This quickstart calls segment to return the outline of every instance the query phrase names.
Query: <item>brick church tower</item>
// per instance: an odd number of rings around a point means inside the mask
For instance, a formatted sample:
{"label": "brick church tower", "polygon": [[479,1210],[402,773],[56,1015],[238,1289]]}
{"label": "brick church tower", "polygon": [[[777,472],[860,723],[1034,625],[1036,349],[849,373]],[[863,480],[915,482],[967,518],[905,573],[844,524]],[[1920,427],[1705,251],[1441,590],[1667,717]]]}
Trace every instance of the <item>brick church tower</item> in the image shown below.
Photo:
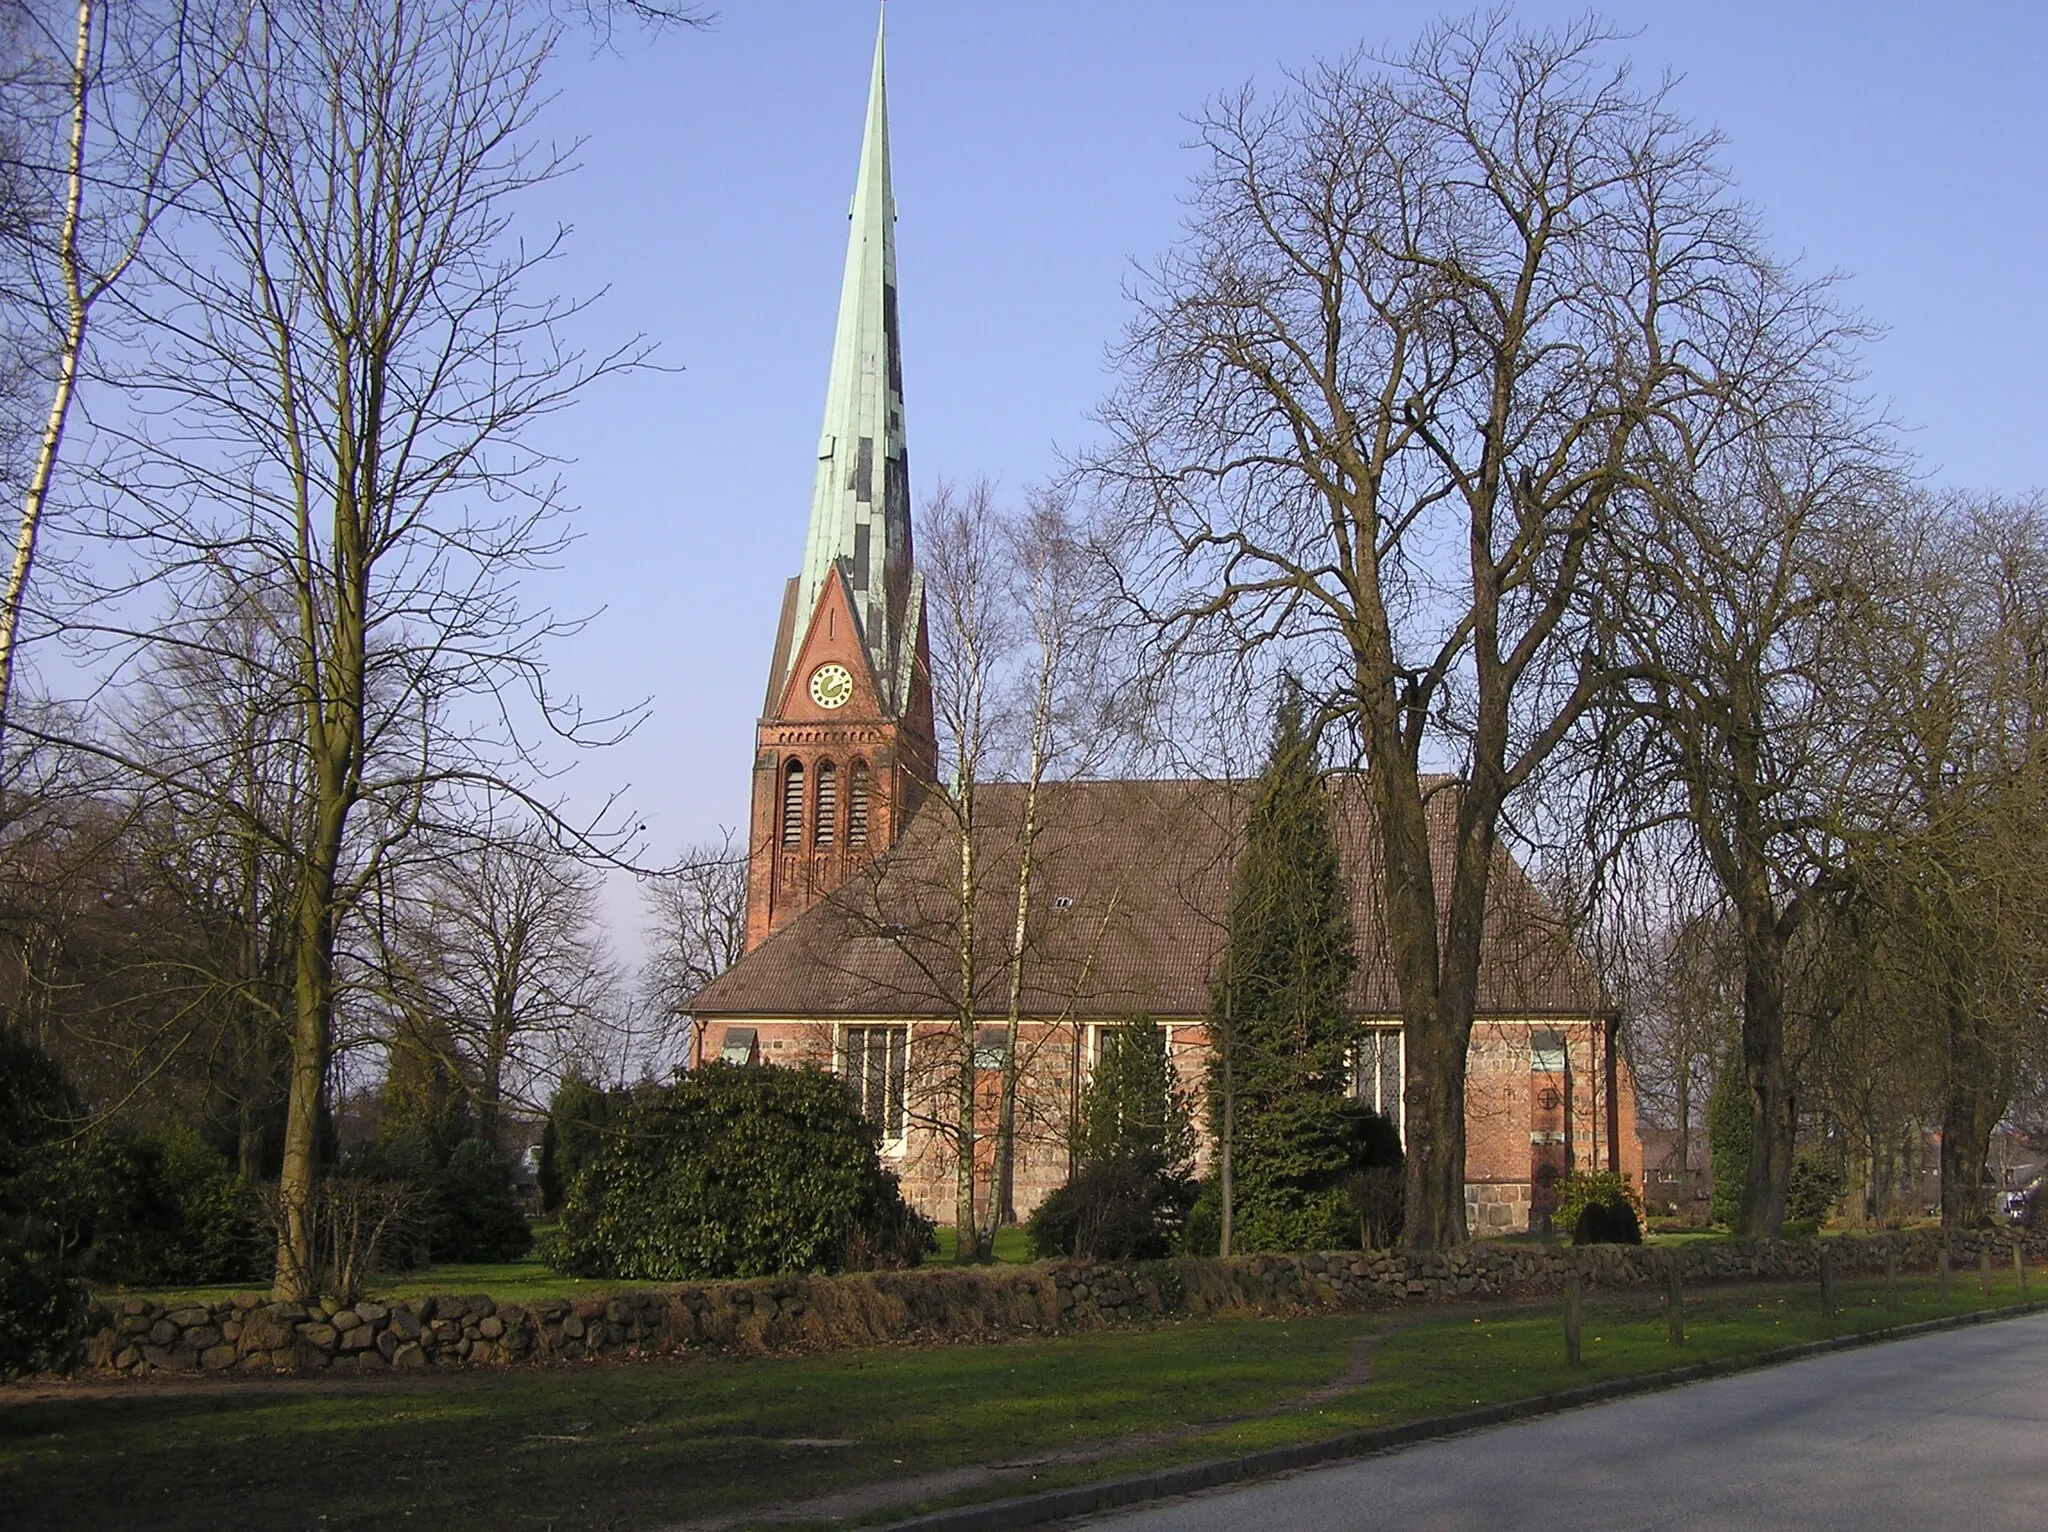
{"label": "brick church tower", "polygon": [[893,844],[919,794],[932,781],[935,754],[921,576],[914,569],[900,352],[882,35],[878,35],[802,573],[787,584],[757,739],[752,789],[747,936],[750,951]]}

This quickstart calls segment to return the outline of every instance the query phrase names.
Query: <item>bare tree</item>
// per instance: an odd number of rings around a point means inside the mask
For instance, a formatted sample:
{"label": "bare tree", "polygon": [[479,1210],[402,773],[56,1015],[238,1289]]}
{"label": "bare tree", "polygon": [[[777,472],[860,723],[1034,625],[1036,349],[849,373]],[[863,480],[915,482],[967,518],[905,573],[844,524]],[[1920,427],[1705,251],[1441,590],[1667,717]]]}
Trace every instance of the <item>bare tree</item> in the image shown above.
{"label": "bare tree", "polygon": [[[1717,163],[1719,145],[1605,60],[1610,35],[1593,23],[1525,33],[1499,13],[1435,27],[1398,60],[1348,59],[1308,70],[1270,101],[1248,89],[1209,108],[1197,125],[1210,162],[1197,183],[1189,236],[1148,278],[1120,358],[1125,381],[1102,411],[1114,445],[1087,464],[1127,509],[1128,580],[1149,613],[1187,642],[1288,646],[1302,677],[1360,737],[1379,816],[1389,939],[1407,1039],[1407,1244],[1435,1250],[1464,1238],[1464,1083],[1489,882],[1504,809],[1584,715],[1608,678],[1590,646],[1589,566],[1654,434],[1741,392],[1780,345],[1812,346],[1810,307],[1784,286]],[[1446,890],[1430,858],[1424,767],[1455,767],[1456,825]],[[1783,325],[1756,325],[1759,292],[1778,293]]]}
{"label": "bare tree", "polygon": [[26,470],[9,574],[0,595],[0,747],[4,742],[19,637],[39,541],[100,304],[125,280],[179,189],[178,151],[211,76],[186,46],[190,19],[184,4],[119,6],[108,0],[77,0],[65,28],[62,10],[24,2],[7,6],[3,23],[22,56],[0,96],[9,107],[16,153],[0,202],[0,244],[12,245],[26,278],[7,305],[16,312],[14,365],[47,385],[44,419]]}
{"label": "bare tree", "polygon": [[1019,1080],[1028,1062],[1020,1056],[1020,1026],[1031,925],[1036,845],[1043,824],[1041,790],[1050,777],[1089,775],[1110,756],[1136,723],[1130,686],[1120,686],[1111,590],[1101,579],[1103,569],[1069,503],[1057,494],[1039,494],[1022,515],[1008,518],[1001,531],[1008,555],[1007,595],[1027,627],[1016,689],[1023,693],[1007,711],[1022,722],[1020,776],[1022,803],[1017,845],[1014,914],[1006,958],[1005,1036],[984,1244],[991,1248],[998,1224],[1016,1218],[1012,1192]]}
{"label": "bare tree", "polygon": [[1840,626],[1857,621],[1868,527],[1891,500],[1886,453],[1874,430],[1835,408],[1829,366],[1783,367],[1727,410],[1660,439],[1647,493],[1621,509],[1631,534],[1600,570],[1614,664],[1628,679],[1610,698],[1602,724],[1620,744],[1608,767],[1602,812],[1651,828],[1677,824],[1676,853],[1704,873],[1735,934],[1742,981],[1741,1053],[1752,1101],[1753,1139],[1742,1213],[1746,1235],[1774,1235],[1784,1217],[1796,1140],[1795,1070],[1787,1055],[1788,1007],[1797,953],[1819,954],[1826,942],[1805,937],[1847,893],[1841,836],[1844,795],[1858,752],[1860,678],[1841,664]]}
{"label": "bare tree", "polygon": [[1700,1117],[1711,1086],[1712,1067],[1739,1025],[1739,968],[1725,922],[1710,915],[1696,915],[1664,924],[1651,939],[1624,1011],[1629,1024],[1629,1045],[1640,1110],[1669,1124],[1675,1138],[1674,1171],[1687,1214],[1698,1167],[1691,1159],[1692,1126]]}
{"label": "bare tree", "polygon": [[200,40],[219,75],[179,148],[195,230],[152,262],[155,362],[137,398],[144,420],[110,520],[137,555],[137,595],[166,590],[190,606],[225,581],[278,592],[286,615],[274,634],[307,791],[293,854],[291,1055],[276,1287],[301,1298],[315,1279],[309,1226],[320,1114],[335,1037],[338,931],[387,871],[387,856],[469,792],[523,794],[529,723],[544,717],[575,734],[580,721],[548,691],[544,646],[564,625],[518,604],[511,579],[561,548],[561,494],[527,428],[632,356],[582,357],[560,338],[571,302],[526,297],[522,288],[555,248],[513,239],[510,202],[563,168],[559,152],[536,153],[528,139],[556,26],[507,0],[435,0],[398,9],[361,0],[294,0],[263,12],[247,37],[219,18]]}
{"label": "bare tree", "polygon": [[698,991],[737,961],[745,950],[747,859],[729,831],[720,842],[701,842],[685,848],[675,870],[648,878],[643,886],[643,903],[650,920],[646,930],[649,954],[641,976],[642,1000],[653,1010],[656,1046],[671,1057],[688,1058],[694,1055],[694,1036],[674,1030],[689,1025],[689,1002]]}
{"label": "bare tree", "polygon": [[1915,507],[1896,523],[1866,619],[1847,635],[1850,664],[1868,679],[1860,785],[1868,794],[1855,849],[1859,886],[1870,905],[1872,976],[1877,992],[1925,1027],[1940,1115],[1942,1214],[1946,1226],[1968,1225],[1985,1213],[1983,1177],[1995,1131],[2027,1077],[2048,1054],[2048,879],[2037,850],[2048,827],[2048,520],[2039,504],[1991,501]]}
{"label": "bare tree", "polygon": [[410,859],[419,869],[388,892],[389,917],[378,922],[382,993],[411,1035],[446,1047],[449,1071],[467,1092],[478,1135],[504,1153],[507,1109],[540,1105],[534,1086],[599,1027],[619,977],[596,925],[597,876],[530,825],[496,833],[488,824],[479,835],[433,851],[416,847]]}
{"label": "bare tree", "polygon": [[982,956],[975,923],[982,896],[979,797],[1000,748],[995,732],[999,689],[1016,642],[1015,615],[1008,604],[1004,542],[990,484],[980,480],[963,493],[942,482],[926,505],[918,537],[928,603],[933,695],[942,766],[951,776],[929,800],[948,816],[957,853],[955,928],[954,1046],[944,1071],[951,1076],[951,1120],[941,1125],[954,1147],[956,1259],[964,1263],[982,1258],[982,1232],[976,1219],[977,1083],[977,1032]]}

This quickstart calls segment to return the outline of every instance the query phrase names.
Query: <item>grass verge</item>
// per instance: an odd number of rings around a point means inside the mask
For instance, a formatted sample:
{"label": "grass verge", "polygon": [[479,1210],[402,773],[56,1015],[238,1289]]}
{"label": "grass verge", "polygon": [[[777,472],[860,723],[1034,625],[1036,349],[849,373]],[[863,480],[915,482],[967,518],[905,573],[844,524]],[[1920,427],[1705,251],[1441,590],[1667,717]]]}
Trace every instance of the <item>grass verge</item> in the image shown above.
{"label": "grass verge", "polygon": [[[639,1291],[661,1283],[568,1277],[553,1271],[535,1257],[519,1261],[493,1264],[449,1264],[398,1277],[380,1277],[367,1284],[367,1296],[388,1300],[447,1294],[487,1294],[498,1302],[507,1303],[601,1295],[617,1291]],[[219,1301],[263,1284],[239,1284],[171,1289],[115,1287],[101,1290],[99,1296],[114,1302],[135,1295],[157,1301]],[[997,1232],[993,1257],[997,1264],[1028,1264],[1033,1258],[1025,1229],[1008,1225]],[[939,1230],[939,1250],[927,1260],[930,1265],[951,1265],[955,1243],[953,1229]]]}
{"label": "grass verge", "polygon": [[[1687,1346],[1668,1347],[1656,1296],[1602,1295],[1587,1301],[1584,1367],[1565,1368],[1555,1311],[1501,1304],[1182,1324],[983,1346],[904,1349],[751,1360],[723,1358],[374,1380],[199,1386],[77,1385],[0,1392],[0,1524],[18,1530],[86,1526],[371,1528],[649,1528],[869,1487],[854,1519],[869,1520],[1329,1436],[1704,1360],[1727,1361],[1801,1341],[1931,1317],[1943,1311],[1929,1278],[1903,1282],[1901,1311],[1885,1309],[1879,1282],[1842,1282],[1842,1314],[1823,1320],[1812,1284],[1706,1289],[1689,1294]],[[1973,1276],[1956,1280],[1951,1312],[2012,1302],[2017,1297],[2009,1272],[1981,1294]],[[930,1475],[1009,1464],[932,1491]],[[1349,1387],[1362,1346],[1371,1341],[1371,1374]]]}

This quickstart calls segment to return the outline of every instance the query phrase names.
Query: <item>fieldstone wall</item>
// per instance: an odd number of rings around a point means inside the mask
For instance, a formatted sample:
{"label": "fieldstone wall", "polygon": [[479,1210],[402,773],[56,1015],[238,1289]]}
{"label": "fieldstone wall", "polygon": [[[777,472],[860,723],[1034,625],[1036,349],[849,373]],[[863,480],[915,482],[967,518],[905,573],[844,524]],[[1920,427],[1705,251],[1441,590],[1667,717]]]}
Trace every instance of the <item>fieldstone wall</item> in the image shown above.
{"label": "fieldstone wall", "polygon": [[[1468,1296],[1531,1297],[1557,1293],[1572,1270],[1593,1290],[1660,1287],[1674,1262],[1687,1284],[1817,1277],[1820,1241],[1709,1242],[1670,1248],[1475,1243],[1441,1255],[1347,1252],[1121,1264],[1064,1262],[1025,1267],[948,1268],[694,1284],[568,1300],[498,1303],[486,1296],[441,1296],[349,1306],[274,1304],[258,1295],[174,1306],[139,1298],[98,1302],[90,1364],[116,1374],[193,1373],[239,1376],[318,1371],[359,1372],[589,1360],[713,1348],[746,1353],[825,1351],[889,1344],[987,1340],[1189,1315],[1347,1309]],[[1941,1242],[1939,1231],[1826,1240],[1840,1275],[1881,1273],[1889,1252],[1902,1270],[1931,1271]],[[1966,1281],[1986,1248],[2002,1271],[2012,1262],[2012,1235],[1971,1232],[1950,1237],[1951,1263]],[[2048,1260],[2048,1234],[2027,1236],[2028,1266]]]}

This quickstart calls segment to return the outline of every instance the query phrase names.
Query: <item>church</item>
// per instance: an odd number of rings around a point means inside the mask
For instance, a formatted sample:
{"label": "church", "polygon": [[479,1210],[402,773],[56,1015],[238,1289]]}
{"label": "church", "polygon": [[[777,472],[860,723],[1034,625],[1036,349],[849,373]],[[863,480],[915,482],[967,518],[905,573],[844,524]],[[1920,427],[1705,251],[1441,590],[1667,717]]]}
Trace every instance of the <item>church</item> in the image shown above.
{"label": "church", "polygon": [[[1041,787],[1022,966],[1010,971],[1023,820],[1021,787],[984,784],[977,803],[975,882],[963,897],[957,825],[939,784],[922,583],[914,558],[882,38],[877,39],[803,563],[783,595],[752,767],[745,955],[692,1000],[696,1057],[765,1066],[816,1065],[842,1074],[875,1125],[909,1200],[943,1222],[952,1215],[964,1028],[972,1030],[978,1157],[987,1171],[1013,979],[1019,995],[1017,1156],[1003,1199],[1021,1217],[1067,1178],[1078,1104],[1104,1031],[1140,1014],[1160,1022],[1184,1083],[1200,1099],[1234,863],[1250,796],[1247,783],[1184,779],[1060,781]],[[1467,1220],[1474,1235],[1519,1232],[1548,1216],[1548,1186],[1567,1168],[1617,1169],[1642,1184],[1632,1076],[1616,1042],[1618,1017],[1540,891],[1505,851],[1492,884],[1467,1087]],[[1364,781],[1334,773],[1328,785],[1359,955],[1348,1004],[1360,1028],[1350,1088],[1406,1134],[1402,1034],[1379,902],[1377,831]],[[1442,781],[1431,823],[1440,887],[1447,886],[1454,783]]]}

